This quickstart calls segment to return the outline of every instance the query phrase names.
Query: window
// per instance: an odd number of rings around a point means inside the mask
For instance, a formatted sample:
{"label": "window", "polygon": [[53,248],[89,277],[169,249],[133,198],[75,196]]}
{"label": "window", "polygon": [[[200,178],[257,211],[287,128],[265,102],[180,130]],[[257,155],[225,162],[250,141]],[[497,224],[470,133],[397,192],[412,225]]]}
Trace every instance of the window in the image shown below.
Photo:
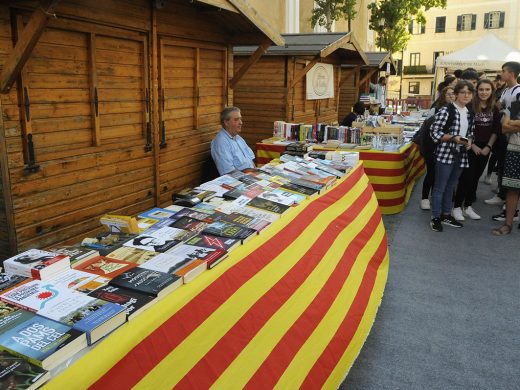
{"label": "window", "polygon": [[485,13],[484,18],[484,28],[486,29],[490,29],[503,28],[504,26],[505,16],[505,12],[495,11],[493,12]]}
{"label": "window", "polygon": [[456,30],[459,31],[466,31],[475,30],[476,28],[476,21],[477,15],[475,14],[463,14],[465,15],[461,15],[457,16],[457,26]]}
{"label": "window", "polygon": [[413,21],[410,21],[408,28],[410,33],[416,35],[425,33],[425,25],[423,25],[412,20]]}
{"label": "window", "polygon": [[420,82],[409,82],[409,85],[408,92],[414,94],[419,94],[420,88]]}
{"label": "window", "polygon": [[410,53],[410,64],[411,66],[415,66],[420,65],[420,53]]}
{"label": "window", "polygon": [[436,59],[440,56],[443,56],[444,54],[444,52],[442,51],[437,51],[433,53],[433,67],[435,68]]}
{"label": "window", "polygon": [[446,28],[446,16],[442,16],[440,17],[436,17],[436,23],[435,32],[438,33],[444,33]]}

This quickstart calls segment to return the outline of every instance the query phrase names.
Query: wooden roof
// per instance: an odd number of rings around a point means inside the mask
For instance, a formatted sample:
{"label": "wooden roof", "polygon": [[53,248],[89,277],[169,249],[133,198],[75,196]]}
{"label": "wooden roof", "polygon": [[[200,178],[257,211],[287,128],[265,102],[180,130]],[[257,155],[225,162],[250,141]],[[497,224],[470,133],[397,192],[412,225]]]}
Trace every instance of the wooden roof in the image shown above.
{"label": "wooden roof", "polygon": [[[361,65],[369,65],[369,60],[351,33],[312,33],[308,34],[281,34],[285,41],[285,45],[271,46],[267,51],[265,55],[269,56],[284,55],[300,55],[317,56],[325,58],[333,54],[337,55],[341,58],[342,62]],[[250,55],[256,50],[258,46],[235,46],[233,52],[236,55]]]}

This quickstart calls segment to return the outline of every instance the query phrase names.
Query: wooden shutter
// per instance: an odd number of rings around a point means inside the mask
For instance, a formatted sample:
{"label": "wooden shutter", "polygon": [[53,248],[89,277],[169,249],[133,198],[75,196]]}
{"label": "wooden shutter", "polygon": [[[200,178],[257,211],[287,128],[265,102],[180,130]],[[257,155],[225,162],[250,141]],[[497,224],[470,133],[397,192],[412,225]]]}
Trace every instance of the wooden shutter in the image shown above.
{"label": "wooden shutter", "polygon": [[499,27],[499,28],[503,28],[505,23],[505,12],[500,12]]}
{"label": "wooden shutter", "polygon": [[485,13],[484,16],[484,28],[487,29],[489,28],[489,25],[490,13]]}
{"label": "wooden shutter", "polygon": [[421,24],[421,34],[425,34],[425,24]]}
{"label": "wooden shutter", "polygon": [[472,14],[471,29],[471,30],[475,30],[476,28],[476,22],[477,16],[476,14]]}
{"label": "wooden shutter", "polygon": [[408,26],[408,29],[410,34],[413,34],[413,24],[414,24],[413,20],[411,21],[410,22]]}
{"label": "wooden shutter", "polygon": [[458,14],[457,19],[456,31],[461,31],[462,29],[462,20],[463,16]]}

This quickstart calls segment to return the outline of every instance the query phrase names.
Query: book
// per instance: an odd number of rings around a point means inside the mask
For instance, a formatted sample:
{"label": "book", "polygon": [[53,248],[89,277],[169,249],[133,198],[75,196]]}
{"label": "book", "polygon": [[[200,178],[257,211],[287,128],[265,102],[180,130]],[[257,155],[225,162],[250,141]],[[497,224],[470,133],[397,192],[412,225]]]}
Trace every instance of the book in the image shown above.
{"label": "book", "polygon": [[24,310],[17,310],[1,318],[3,319],[0,325],[0,350],[5,351],[22,358],[46,370],[50,370],[69,358],[87,346],[86,334],[69,326]]}
{"label": "book", "polygon": [[215,212],[215,221],[225,221],[234,223],[243,226],[251,228],[259,232],[266,228],[266,227],[270,225],[270,222],[244,214],[239,213],[237,212],[233,212],[229,214],[219,212]]}
{"label": "book", "polygon": [[81,242],[81,246],[87,247],[93,249],[98,250],[99,255],[105,256],[109,253],[122,246],[126,242],[131,239],[136,237],[137,235],[133,234],[117,233],[112,233],[106,232],[100,234],[93,238],[87,237]]}
{"label": "book", "polygon": [[162,208],[155,207],[142,213],[137,216],[140,218],[149,218],[161,220],[160,219],[168,218],[172,215],[175,214],[175,211]]}
{"label": "book", "polygon": [[49,251],[54,253],[66,255],[70,257],[70,263],[72,268],[93,257],[99,256],[99,252],[97,250],[85,247],[78,245],[72,246],[65,246],[57,247],[49,249]]}
{"label": "book", "polygon": [[105,230],[109,232],[118,233],[136,234],[140,233],[137,221],[135,217],[120,215],[107,214],[100,218],[100,222],[103,226]]}
{"label": "book", "polygon": [[284,195],[283,196],[283,191],[281,192],[275,192],[274,190],[270,192],[265,192],[259,195],[258,197],[262,199],[266,199],[283,205],[290,206],[294,204],[295,202],[294,198]]}
{"label": "book", "polygon": [[172,220],[178,220],[184,217],[192,218],[200,221],[207,222],[212,222],[211,214],[215,213],[214,212],[216,207],[211,205],[209,209],[205,210],[206,209],[198,209],[198,206],[203,205],[209,205],[206,203],[202,203],[198,205],[193,209],[189,208],[184,208],[171,217]]}
{"label": "book", "polygon": [[282,214],[289,209],[290,206],[286,205],[267,199],[257,197],[257,198],[252,199],[248,202],[247,206],[278,214]]}
{"label": "book", "polygon": [[6,390],[10,389],[17,390],[34,390],[50,379],[50,375],[48,371],[6,351],[0,351],[0,388]]}
{"label": "book", "polygon": [[120,315],[125,310],[118,305],[92,298],[85,294],[66,288],[64,284],[59,285],[35,280],[24,284],[5,293],[0,296],[3,301],[50,319],[69,325],[78,330],[85,333],[89,344],[93,343],[126,321],[126,315]]}
{"label": "book", "polygon": [[225,238],[240,239],[243,243],[253,236],[256,235],[257,231],[251,228],[249,228],[229,222],[223,221],[218,221],[208,225],[202,232],[203,234],[217,236]]}
{"label": "book", "polygon": [[76,269],[101,276],[110,279],[134,267],[136,267],[136,263],[131,263],[121,260],[114,259],[106,256],[97,256],[85,262],[76,268]]}
{"label": "book", "polygon": [[51,284],[63,288],[77,291],[86,294],[99,288],[107,284],[111,280],[109,279],[92,273],[86,272],[76,269],[71,269],[58,274],[47,282]]}
{"label": "book", "polygon": [[208,248],[217,249],[225,251],[230,251],[241,244],[241,240],[237,239],[226,238],[201,234],[199,234],[185,241],[185,244],[204,248]]}
{"label": "book", "polygon": [[194,218],[189,218],[191,217],[184,216],[175,221],[171,226],[172,227],[180,229],[189,231],[190,232],[198,233],[203,230],[207,223]]}
{"label": "book", "polygon": [[125,243],[124,246],[128,246],[149,251],[162,252],[160,253],[167,251],[186,239],[194,235],[193,232],[171,227],[163,227],[159,229],[144,233]]}
{"label": "book", "polygon": [[176,275],[140,267],[136,267],[123,273],[111,280],[110,285],[127,289],[139,292],[143,294],[161,298],[181,286],[183,282],[181,277]]}
{"label": "book", "polygon": [[142,264],[149,260],[158,254],[157,252],[149,251],[132,247],[127,246],[123,246],[111,252],[106,256],[113,259],[121,260],[129,263]]}
{"label": "book", "polygon": [[253,183],[241,188],[234,188],[223,194],[224,199],[232,199],[230,200],[236,199],[241,196],[245,196],[252,199],[261,194],[267,189],[255,183]]}
{"label": "book", "polygon": [[87,294],[91,297],[118,304],[125,308],[127,319],[130,320],[148,308],[154,301],[154,297],[140,293],[139,292],[110,285],[109,284]]}
{"label": "book", "polygon": [[184,199],[193,200],[191,199],[196,198],[200,201],[202,201],[215,195],[215,192],[213,191],[201,189],[186,188],[182,190],[173,194],[173,201],[175,201],[179,199]]}
{"label": "book", "polygon": [[175,272],[175,275],[181,276],[184,284],[189,283],[202,273],[208,269],[208,263],[205,261],[200,259],[196,259]]}
{"label": "book", "polygon": [[239,206],[234,204],[234,201],[218,208],[219,211],[228,214],[235,212],[246,215],[263,220],[265,220],[272,223],[279,219],[281,214],[278,214],[266,211],[261,210],[256,208],[248,207],[246,202],[246,206]]}
{"label": "book", "polygon": [[152,226],[159,221],[159,219],[149,218],[138,218],[137,221],[139,232],[140,233],[144,232]]}
{"label": "book", "polygon": [[0,273],[0,293],[4,292],[20,284],[30,280],[30,278],[27,278],[22,276],[16,275],[12,275],[5,273]]}
{"label": "book", "polygon": [[316,196],[319,192],[320,191],[311,188],[300,186],[296,184],[289,182],[287,182],[279,187],[279,189],[292,192],[295,193],[304,195],[310,197]]}
{"label": "book", "polygon": [[68,256],[54,253],[37,249],[30,249],[4,261],[4,268],[6,273],[43,280],[53,276],[53,275],[70,268],[70,260]]}

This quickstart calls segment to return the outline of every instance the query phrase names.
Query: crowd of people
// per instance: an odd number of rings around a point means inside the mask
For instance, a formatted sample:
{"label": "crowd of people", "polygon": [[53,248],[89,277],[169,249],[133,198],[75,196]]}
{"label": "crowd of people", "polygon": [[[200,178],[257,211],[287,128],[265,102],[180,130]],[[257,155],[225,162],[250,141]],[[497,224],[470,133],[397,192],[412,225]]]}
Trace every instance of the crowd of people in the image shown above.
{"label": "crowd of people", "polygon": [[420,206],[422,210],[431,210],[430,227],[437,232],[443,232],[443,225],[462,229],[464,219],[478,220],[482,218],[473,207],[475,200],[480,177],[486,172],[484,182],[491,185],[491,175],[496,170],[498,187],[496,196],[483,202],[492,205],[504,205],[503,211],[492,218],[496,221],[503,221],[503,225],[491,231],[495,235],[505,235],[511,233],[513,221],[518,221],[518,211],[517,206],[520,193],[520,85],[518,81],[520,70],[520,62],[505,62],[500,73],[493,81],[474,69],[458,70],[452,74],[448,74],[437,88],[437,97],[430,110],[431,119],[429,130],[430,148],[424,147],[424,140],[421,150],[425,159],[427,172],[423,182],[422,195]]}

